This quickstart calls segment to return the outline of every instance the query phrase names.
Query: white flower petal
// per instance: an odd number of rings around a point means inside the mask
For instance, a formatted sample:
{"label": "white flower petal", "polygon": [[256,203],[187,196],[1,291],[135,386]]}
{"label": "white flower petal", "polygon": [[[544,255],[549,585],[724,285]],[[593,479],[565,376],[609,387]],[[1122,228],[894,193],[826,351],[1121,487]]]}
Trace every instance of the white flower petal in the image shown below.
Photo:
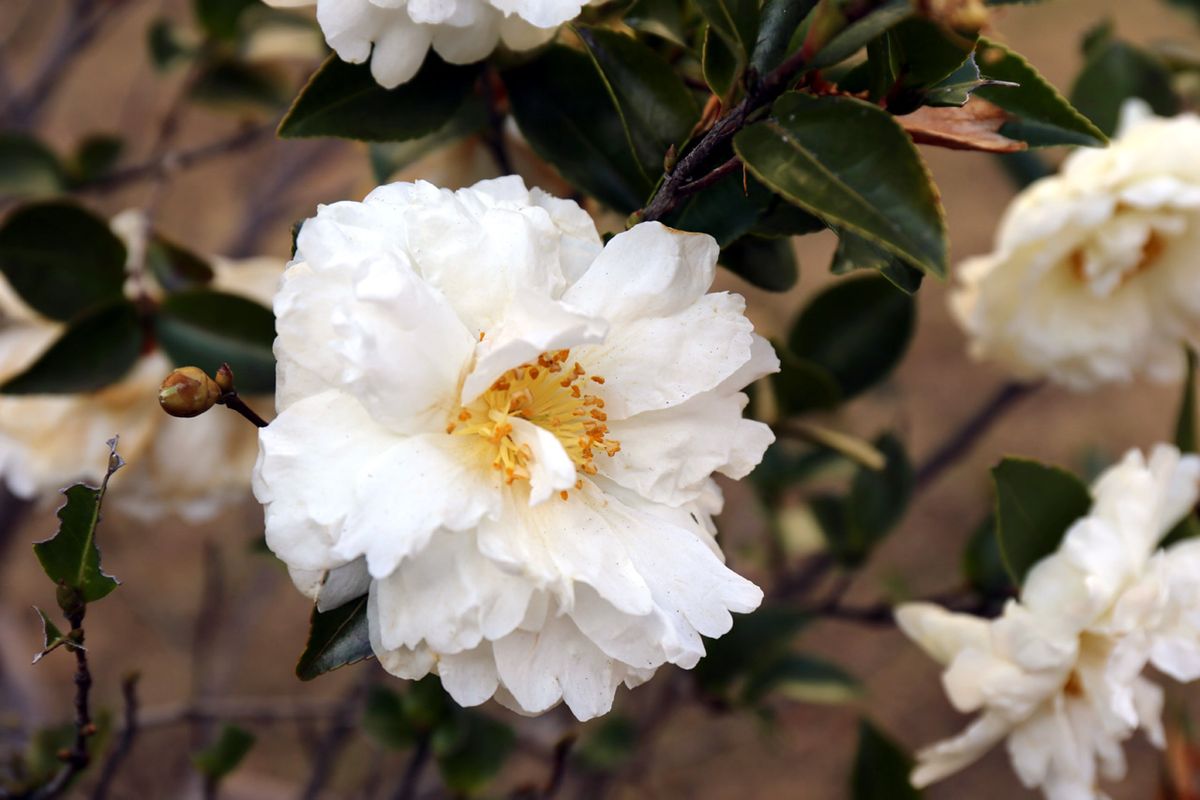
{"label": "white flower petal", "polygon": [[489,642],[483,642],[476,648],[458,653],[444,654],[438,659],[437,669],[443,687],[459,706],[469,707],[479,705],[491,698],[498,688],[499,678],[492,646]]}
{"label": "white flower petal", "polygon": [[516,445],[530,448],[532,457],[528,465],[530,473],[530,505],[537,505],[553,497],[560,491],[572,488],[576,480],[576,471],[574,463],[554,434],[527,421],[519,418],[512,418],[513,431],[512,436]]}
{"label": "white flower petal", "polygon": [[918,645],[939,664],[947,665],[963,650],[973,648],[982,651],[988,650],[990,634],[987,621],[968,614],[953,613],[931,603],[905,603],[895,610],[895,619],[901,631]]}
{"label": "white flower petal", "polygon": [[405,13],[388,14],[388,24],[375,36],[370,65],[372,75],[381,86],[390,89],[408,81],[417,73],[424,61],[432,39],[430,28],[408,18]]}
{"label": "white flower petal", "polygon": [[976,720],[959,736],[924,749],[917,754],[917,765],[909,779],[916,788],[923,788],[961,770],[977,760],[1009,733],[1010,727],[998,714],[984,714]]}

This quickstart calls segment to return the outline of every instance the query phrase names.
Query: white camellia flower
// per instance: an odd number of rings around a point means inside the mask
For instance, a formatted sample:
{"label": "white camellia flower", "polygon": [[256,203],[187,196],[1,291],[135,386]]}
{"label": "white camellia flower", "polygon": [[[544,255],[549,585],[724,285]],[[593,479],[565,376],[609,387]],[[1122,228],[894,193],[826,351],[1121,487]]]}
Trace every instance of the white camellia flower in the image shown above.
{"label": "white camellia flower", "polygon": [[[226,503],[246,496],[257,451],[255,430],[241,418],[228,412],[206,414],[196,419],[175,419],[163,413],[158,404],[159,385],[173,367],[164,353],[155,349],[141,357],[122,380],[98,391],[82,394],[0,396],[0,477],[13,493],[22,498],[56,497],[57,490],[78,479],[97,480],[103,476],[109,454],[103,442],[119,432],[120,450],[129,465],[116,476],[107,502],[132,515],[151,520],[173,512],[190,522],[210,518]],[[43,318],[21,301],[9,285],[0,278],[0,380],[8,380],[32,364],[64,331],[64,324]],[[212,288],[269,306],[283,269],[281,259],[260,258],[237,262],[214,257]],[[127,246],[129,265],[141,265],[146,244],[146,221],[139,211],[121,213],[111,221],[112,228]],[[147,275],[131,276],[126,291],[158,297],[162,292]],[[180,469],[180,452],[195,460],[195,469]]]}
{"label": "white camellia flower", "polygon": [[995,359],[1021,379],[1046,378],[1076,389],[1090,389],[1105,382],[1128,381],[1138,373],[1160,381],[1178,380],[1182,373],[1183,343],[1200,344],[1200,146],[1200,117],[1189,113],[1171,119],[1155,118],[1140,100],[1125,106],[1120,134],[1107,149],[1081,149],[1066,159],[1060,174],[1035,182],[1015,199],[1001,223],[994,252],[965,262],[958,270],[959,287],[951,296],[951,308],[967,333],[974,356]]}
{"label": "white camellia flower", "polygon": [[1140,675],[1148,663],[1181,682],[1200,678],[1200,541],[1187,541],[1155,552],[1161,539],[1200,499],[1200,457],[1159,445],[1148,460],[1134,450],[1093,484],[1093,509],[1070,527],[1058,551],[1035,565],[1026,577],[1019,601],[1010,601],[998,619],[986,620],[923,603],[900,606],[896,616],[902,630],[946,668],[942,681],[956,710],[981,713],[961,735],[921,751],[912,782],[922,788],[969,765],[1003,739],[1022,784],[1040,789],[1049,800],[1098,800],[1104,796],[1097,785],[1100,780],[1119,780],[1126,774],[1123,743],[1140,728],[1157,747],[1165,744],[1160,719],[1163,700],[1161,689]]}
{"label": "white camellia flower", "polygon": [[457,703],[474,706],[492,697],[522,713],[540,713],[562,701],[582,720],[606,713],[620,684],[639,685],[666,662],[690,668],[705,654],[701,636],[719,637],[732,626],[731,612],[750,612],[761,602],[761,590],[726,567],[711,524],[722,503],[712,472],[740,478],[754,467],[773,438],[766,425],[742,418],[747,383],[778,369],[778,359],[744,316],[741,296],[709,292],[718,248],[713,238],[643,223],[602,245],[592,221],[576,203],[557,199],[510,176],[453,192],[423,182],[387,184],[364,200],[323,206],[300,230],[297,253],[276,298],[277,418],[261,432],[255,494],[266,507],[267,544],[288,565],[298,586],[327,610],[367,591],[371,647],[389,673],[414,680],[434,671]]}
{"label": "white camellia flower", "polygon": [[380,85],[390,89],[408,81],[415,75],[431,47],[444,61],[455,64],[467,64],[483,60],[501,43],[512,51],[528,50],[546,43],[562,24],[576,17],[589,0],[267,0],[268,4],[281,7],[317,6],[317,18],[328,43],[345,62],[361,63],[369,59],[372,75]]}

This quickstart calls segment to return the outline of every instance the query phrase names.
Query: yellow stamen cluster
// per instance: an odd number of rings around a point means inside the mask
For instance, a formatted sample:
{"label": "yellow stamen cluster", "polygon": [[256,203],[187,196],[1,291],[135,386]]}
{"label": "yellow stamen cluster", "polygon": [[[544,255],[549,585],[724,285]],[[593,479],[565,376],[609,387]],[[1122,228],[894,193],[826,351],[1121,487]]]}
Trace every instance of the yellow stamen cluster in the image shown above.
{"label": "yellow stamen cluster", "polygon": [[[614,456],[620,449],[619,442],[609,439],[604,399],[588,392],[589,383],[603,385],[604,378],[597,375],[589,376],[578,362],[570,362],[568,349],[541,354],[535,362],[527,363],[506,372],[479,398],[459,411],[446,427],[447,434],[479,436],[495,448],[492,466],[503,474],[507,483],[530,478],[528,464],[534,457],[529,445],[518,445],[512,437],[512,417],[523,419],[554,434],[581,472],[592,476],[598,472],[593,460],[599,454]],[[560,496],[566,500],[569,492],[561,491]],[[576,490],[582,487],[581,480],[576,482]]]}

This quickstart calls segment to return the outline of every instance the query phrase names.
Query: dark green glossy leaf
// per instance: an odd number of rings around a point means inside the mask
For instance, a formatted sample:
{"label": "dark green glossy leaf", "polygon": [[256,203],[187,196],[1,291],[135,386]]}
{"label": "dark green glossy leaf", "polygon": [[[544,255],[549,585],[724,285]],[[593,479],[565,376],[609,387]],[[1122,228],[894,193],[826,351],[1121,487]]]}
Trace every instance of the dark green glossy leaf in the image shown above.
{"label": "dark green glossy leaf", "polygon": [[779,66],[788,54],[788,43],[800,24],[816,4],[818,0],[765,0],[762,6],[760,22],[750,61],[751,65],[759,75],[764,75]]}
{"label": "dark green glossy leaf", "polygon": [[67,500],[57,513],[59,524],[56,534],[49,539],[34,544],[33,549],[46,575],[60,587],[59,602],[65,613],[71,614],[73,605],[96,602],[111,593],[120,583],[102,570],[100,551],[96,542],[96,533],[101,517],[101,510],[109,479],[124,463],[116,449],[116,439],[109,441],[110,453],[106,473],[98,488],[78,483],[62,491]]}
{"label": "dark green glossy leaf", "polygon": [[161,346],[176,366],[194,365],[211,372],[226,361],[232,367],[240,391],[248,394],[273,392],[274,387],[275,365],[272,350],[274,338],[274,317],[270,310],[246,298],[205,289],[193,289],[172,294],[161,304],[155,321],[156,335]]}
{"label": "dark green glossy leaf", "polygon": [[655,35],[682,46],[688,46],[688,34],[685,29],[683,4],[677,0],[636,0],[625,13],[622,20],[625,24],[638,31]]}
{"label": "dark green glossy leaf", "polygon": [[875,243],[925,271],[941,276],[947,274],[945,224],[937,193],[911,139],[887,112],[867,102],[845,97],[815,97],[794,92],[784,95],[774,106],[772,119],[749,126],[735,137],[734,146],[744,163],[759,179],[797,205],[835,227],[844,228]]}
{"label": "dark green glossy leaf", "polygon": [[576,29],[604,82],[622,123],[627,142],[642,167],[648,181],[654,181],[662,171],[664,158],[670,146],[682,146],[697,121],[699,110],[683,81],[667,62],[651,49],[632,37],[604,29],[580,26]]}
{"label": "dark green glossy leaf", "polygon": [[256,737],[249,732],[235,725],[225,724],[215,742],[202,750],[192,755],[191,759],[193,764],[199,772],[214,781],[219,781],[235,770],[248,754],[256,741]]}
{"label": "dark green glossy leaf", "polygon": [[189,89],[189,94],[194,101],[218,108],[234,111],[256,111],[261,108],[274,109],[286,103],[290,94],[290,87],[286,73],[275,64],[265,63],[250,63],[230,58],[216,58],[203,65]]}
{"label": "dark green glossy leaf", "polygon": [[707,233],[713,236],[721,247],[726,247],[754,228],[778,199],[756,179],[748,178],[744,188],[742,174],[731,174],[709,187],[688,197],[677,210],[664,219],[665,223],[676,229]]}
{"label": "dark green glossy leaf", "polygon": [[874,470],[860,466],[853,480],[849,497],[849,516],[851,527],[859,541],[865,555],[904,517],[914,486],[914,471],[902,442],[891,433],[878,436],[872,443],[887,459],[883,470]]}
{"label": "dark green glossy leaf", "polygon": [[[831,40],[813,59],[810,66],[814,68],[823,69],[838,63],[852,56],[872,40],[883,34],[895,25],[913,16],[914,10],[911,0],[887,0],[871,12],[848,25]],[[799,40],[807,30],[804,25],[793,38],[794,50],[799,48]]]}
{"label": "dark green glossy leaf", "polygon": [[772,695],[803,703],[824,704],[839,704],[852,702],[862,695],[862,687],[856,679],[839,666],[815,657],[792,653],[786,653],[766,666],[751,673],[742,689],[742,700],[748,704],[756,704]]}
{"label": "dark green glossy leaf", "polygon": [[777,292],[786,291],[796,285],[799,276],[798,267],[790,238],[766,238],[747,234],[721,252],[720,263],[731,271],[759,288]]}
{"label": "dark green glossy leaf", "polygon": [[212,281],[214,274],[211,266],[206,260],[177,244],[161,236],[155,235],[147,245],[146,258],[147,264],[156,281],[169,293],[205,285]]}
{"label": "dark green glossy leaf", "polygon": [[1171,73],[1164,63],[1150,53],[1121,41],[1113,40],[1096,47],[1076,79],[1070,95],[1071,103],[1107,135],[1114,134],[1118,126],[1121,108],[1126,100],[1136,97],[1145,100],[1159,116],[1172,116],[1180,111],[1180,100],[1173,89]]}
{"label": "dark green glossy leaf", "polygon": [[314,605],[310,622],[310,629],[306,646],[296,666],[296,674],[302,680],[311,680],[323,674],[346,665],[355,663],[373,656],[369,638],[367,615],[367,596],[358,599],[326,612],[319,612]]}
{"label": "dark green glossy leaf", "polygon": [[994,514],[989,513],[971,536],[963,555],[963,572],[969,586],[983,597],[994,598],[1004,597],[1013,594],[1013,583],[1005,565],[996,531]]}
{"label": "dark green glossy leaf", "polygon": [[808,359],[800,358],[777,347],[781,360],[781,371],[770,376],[776,400],[782,411],[788,415],[796,415],[811,411],[834,409],[844,400],[843,392],[836,376],[823,366]]}
{"label": "dark green glossy leaf", "polygon": [[64,182],[63,168],[53,151],[32,136],[18,133],[0,133],[0,194],[21,197],[35,197],[53,194],[61,190]]}
{"label": "dark green glossy leaf", "polygon": [[746,676],[754,668],[771,663],[790,648],[792,640],[808,621],[807,616],[793,609],[779,606],[765,606],[752,613],[745,615],[735,615],[732,629],[720,639],[704,640],[707,654],[695,668],[694,675],[701,688],[712,694],[724,696],[730,692],[735,681]]}
{"label": "dark green glossy leaf", "polygon": [[116,165],[124,148],[124,140],[118,136],[105,134],[96,134],[87,137],[80,143],[72,160],[71,168],[75,181],[90,181],[104,176]]}
{"label": "dark green glossy leaf", "polygon": [[915,306],[912,298],[897,289],[886,279],[876,276],[862,276],[843,280],[824,290],[809,302],[792,328],[789,338],[789,349],[798,356],[809,360],[826,369],[834,378],[847,398],[858,394],[884,378],[902,358],[912,334],[915,316]]}
{"label": "dark green glossy leaf", "polygon": [[983,75],[988,78],[1017,84],[1017,86],[985,86],[976,90],[974,94],[1017,116],[1016,120],[1005,123],[999,132],[1007,138],[1024,141],[1033,146],[1073,145],[1096,146],[1105,144],[1107,140],[1102,131],[1080,113],[1022,57],[1000,44],[981,37],[976,50],[976,61]]}
{"label": "dark green glossy leaf", "polygon": [[844,274],[861,269],[870,269],[878,272],[886,278],[895,286],[906,293],[914,294],[920,287],[924,275],[921,271],[867,240],[842,230],[839,234],[839,242],[831,264],[831,271],[835,274]]}
{"label": "dark green glossy leaf", "polygon": [[701,54],[702,71],[706,83],[714,94],[726,100],[731,97],[745,68],[745,62],[726,40],[710,26],[705,31]]}
{"label": "dark green glossy leaf", "polygon": [[246,10],[259,4],[258,0],[193,0],[193,7],[196,20],[209,36],[216,39],[232,40],[237,36],[239,19]]}
{"label": "dark green glossy leaf", "polygon": [[35,607],[35,610],[39,616],[43,629],[43,649],[34,656],[32,663],[36,664],[50,652],[67,643],[67,638],[59,628],[46,614],[41,608]]}
{"label": "dark green glossy leaf", "polygon": [[82,315],[69,324],[61,336],[26,369],[0,385],[0,394],[71,394],[95,391],[117,382],[129,372],[141,353],[144,337],[141,319],[130,301],[120,300]]}
{"label": "dark green glossy leaf", "polygon": [[463,793],[476,791],[481,788],[502,769],[516,742],[516,735],[508,725],[477,712],[464,710],[442,723],[433,734],[432,749],[444,782],[451,791]]}
{"label": "dark green glossy leaf", "polygon": [[122,298],[125,272],[126,249],[105,222],[78,206],[67,202],[47,202],[20,207],[0,227],[0,269],[19,296],[36,311],[53,319],[66,321],[91,308]]}
{"label": "dark green glossy leaf", "polygon": [[328,136],[370,141],[404,141],[418,138],[438,130],[454,116],[469,94],[480,69],[479,65],[448,65],[431,51],[417,74],[409,81],[394,89],[384,89],[372,77],[369,64],[348,64],[332,54],[309,79],[280,124],[279,134],[283,139]]}
{"label": "dark green glossy leaf", "polygon": [[860,720],[858,746],[853,767],[851,783],[851,800],[919,800],[921,793],[912,787],[908,780],[913,762],[898,744],[864,719]]}
{"label": "dark green glossy leaf", "polygon": [[536,153],[557,168],[569,182],[621,213],[630,213],[639,208],[652,187],[629,146],[622,122],[603,79],[588,55],[560,45],[551,45],[539,57],[506,71],[504,77],[516,122]]}
{"label": "dark green glossy leaf", "polygon": [[487,112],[482,98],[471,94],[450,120],[435,132],[419,138],[398,142],[378,142],[370,144],[368,150],[373,176],[379,184],[388,182],[400,171],[439,149],[451,146],[461,139],[482,132],[488,124]]}
{"label": "dark green glossy leaf", "polygon": [[363,728],[369,736],[382,746],[390,749],[401,750],[406,749],[416,742],[417,734],[407,715],[403,697],[385,686],[373,685],[369,690],[365,706],[363,721]]}
{"label": "dark green glossy leaf", "polygon": [[1041,559],[1055,551],[1070,525],[1088,513],[1092,502],[1087,486],[1075,476],[1064,470],[1026,459],[1006,458],[991,471],[996,493],[996,532],[1005,565],[1014,584],[1019,586],[1030,568]]}

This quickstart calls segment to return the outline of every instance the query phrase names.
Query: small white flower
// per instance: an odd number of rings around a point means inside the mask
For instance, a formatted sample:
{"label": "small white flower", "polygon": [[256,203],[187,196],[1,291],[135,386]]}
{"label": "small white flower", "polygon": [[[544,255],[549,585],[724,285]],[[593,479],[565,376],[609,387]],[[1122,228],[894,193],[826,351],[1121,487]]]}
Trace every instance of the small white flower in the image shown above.
{"label": "small white flower", "polygon": [[1018,777],[1028,788],[1039,788],[1049,800],[1096,800],[1105,797],[1096,786],[1099,780],[1119,780],[1125,773],[1123,742],[1140,728],[1156,746],[1163,746],[1161,689],[1140,675],[1148,663],[1183,682],[1200,677],[1200,542],[1188,541],[1155,553],[1161,538],[1193,507],[1200,495],[1200,456],[1181,456],[1174,447],[1158,446],[1147,461],[1137,450],[1101,475],[1092,487],[1094,502],[1089,514],[1072,525],[1057,552],[1037,563],[1026,577],[1019,601],[1010,601],[998,619],[986,620],[921,603],[900,606],[896,616],[902,630],[947,669],[942,680],[952,704],[963,713],[981,712],[963,734],[920,752],[912,783],[922,787],[961,770],[1004,739]]}
{"label": "small white flower", "polygon": [[1140,100],[1125,107],[1121,132],[1107,149],[1081,149],[1067,159],[1059,175],[1037,181],[1015,199],[1001,224],[994,253],[966,261],[958,271],[959,288],[951,295],[951,308],[968,334],[973,355],[997,360],[1021,379],[1047,378],[1076,389],[1090,389],[1105,382],[1128,381],[1140,373],[1160,382],[1180,379],[1183,343],[1200,344],[1200,118],[1192,113],[1170,119],[1154,118]]}
{"label": "small white flower", "polygon": [[466,64],[483,60],[501,43],[510,50],[521,51],[537,47],[552,38],[559,26],[575,17],[589,0],[267,0],[268,4],[283,7],[317,5],[317,18],[328,43],[343,61],[359,64],[370,59],[371,72],[378,83],[389,89],[408,81],[415,75],[431,48],[445,61],[456,64]]}
{"label": "small white flower", "polygon": [[751,612],[761,601],[761,590],[725,567],[711,520],[722,504],[713,471],[739,478],[750,472],[774,437],[764,424],[743,419],[744,385],[779,368],[776,356],[743,315],[743,298],[726,293],[708,294],[718,249],[713,239],[646,222],[603,245],[584,210],[507,177],[451,193],[423,182],[384,185],[362,201],[323,206],[300,230],[297,253],[276,299],[277,419],[261,431],[255,493],[266,506],[267,543],[289,566],[298,587],[328,609],[366,591],[372,648],[387,671],[413,680],[433,671],[460,705],[476,705],[492,697],[523,713],[540,713],[563,700],[581,720],[607,712],[618,684],[639,685],[665,662],[691,668],[705,652],[701,636],[720,637],[732,624],[730,612]]}
{"label": "small white flower", "polygon": [[[242,419],[221,409],[196,419],[174,419],[161,411],[157,400],[160,383],[173,367],[163,352],[154,350],[142,356],[123,379],[98,391],[81,394],[0,396],[0,477],[14,494],[24,498],[56,497],[56,492],[74,480],[97,480],[104,475],[108,454],[103,443],[116,433],[121,435],[120,449],[129,466],[117,474],[107,503],[142,519],[155,519],[174,512],[190,522],[210,518],[226,503],[246,496],[257,451],[255,431]],[[0,380],[7,380],[29,367],[66,327],[33,312],[0,278]],[[284,265],[279,259],[261,258],[237,262],[214,257],[212,289],[242,296],[269,306]],[[146,235],[146,221],[139,212],[125,212],[112,219],[112,229],[126,244],[130,266],[143,264]],[[130,278],[126,291],[158,298],[162,290],[146,275]]]}

